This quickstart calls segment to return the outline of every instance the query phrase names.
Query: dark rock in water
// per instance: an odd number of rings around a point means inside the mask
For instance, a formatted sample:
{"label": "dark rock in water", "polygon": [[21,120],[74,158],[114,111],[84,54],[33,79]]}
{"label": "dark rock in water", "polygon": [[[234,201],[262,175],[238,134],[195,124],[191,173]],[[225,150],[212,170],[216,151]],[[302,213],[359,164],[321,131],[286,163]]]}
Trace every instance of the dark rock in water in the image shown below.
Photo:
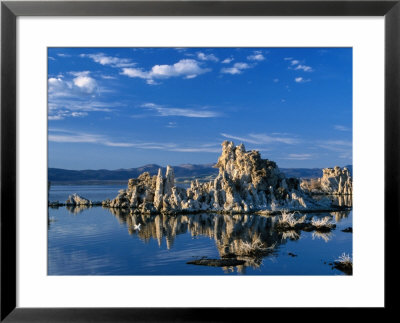
{"label": "dark rock in water", "polygon": [[352,227],[347,227],[349,228],[346,228],[340,231],[345,232],[352,233],[353,232]]}
{"label": "dark rock in water", "polygon": [[236,254],[232,253],[228,253],[221,256],[223,258],[235,258],[238,256]]}
{"label": "dark rock in water", "polygon": [[350,264],[339,262],[334,262],[332,268],[336,269],[346,274],[347,275],[352,275],[352,264]]}
{"label": "dark rock in water", "polygon": [[236,266],[245,264],[245,261],[232,258],[218,259],[203,259],[205,258],[187,262],[187,264],[200,265],[206,266],[223,267]]}
{"label": "dark rock in water", "polygon": [[49,207],[54,209],[58,209],[60,206],[64,206],[64,203],[60,203],[59,201],[49,201],[48,204]]}
{"label": "dark rock in water", "polygon": [[331,232],[334,228],[335,230],[336,225],[333,224],[332,226],[328,227],[329,226],[315,227],[314,225],[314,230],[321,233],[326,233]]}
{"label": "dark rock in water", "polygon": [[289,252],[288,255],[292,257],[297,257],[297,255],[293,253]]}

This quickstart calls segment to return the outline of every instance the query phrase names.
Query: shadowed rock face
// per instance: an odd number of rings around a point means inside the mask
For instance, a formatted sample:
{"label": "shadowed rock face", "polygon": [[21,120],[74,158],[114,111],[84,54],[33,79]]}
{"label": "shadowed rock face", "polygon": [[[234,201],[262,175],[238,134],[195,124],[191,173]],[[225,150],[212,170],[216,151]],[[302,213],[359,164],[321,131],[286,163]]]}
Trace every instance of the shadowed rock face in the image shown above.
{"label": "shadowed rock face", "polygon": [[212,181],[200,184],[197,180],[193,181],[188,189],[175,186],[174,172],[172,168],[168,166],[164,177],[160,168],[158,175],[151,177],[149,173],[143,173],[136,179],[130,179],[126,190],[121,190],[118,196],[113,201],[103,201],[103,205],[115,208],[131,208],[138,212],[151,213],[170,213],[206,211],[215,212],[244,213],[262,210],[269,210],[273,211],[283,209],[295,210],[310,209],[326,209],[331,207],[331,202],[327,200],[315,201],[300,189],[299,180],[294,178],[287,178],[280,171],[275,162],[262,158],[258,151],[246,151],[244,145],[235,146],[233,142],[224,141],[222,145],[222,153],[216,165],[219,170],[218,176]]}
{"label": "shadowed rock face", "polygon": [[303,180],[301,184],[302,189],[310,192],[316,194],[348,195],[352,195],[352,179],[349,171],[346,167],[342,168],[337,166],[333,168],[327,168],[323,169],[323,175],[321,178],[309,180]]}

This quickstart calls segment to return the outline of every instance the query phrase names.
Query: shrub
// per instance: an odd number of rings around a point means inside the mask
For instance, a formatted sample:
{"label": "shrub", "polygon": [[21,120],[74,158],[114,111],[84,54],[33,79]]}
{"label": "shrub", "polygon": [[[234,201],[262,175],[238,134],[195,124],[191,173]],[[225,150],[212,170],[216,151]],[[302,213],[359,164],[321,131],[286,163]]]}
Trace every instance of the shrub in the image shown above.
{"label": "shrub", "polygon": [[336,225],[332,222],[331,223],[331,218],[328,216],[327,216],[323,218],[317,218],[317,219],[313,217],[311,221],[311,224],[318,229],[319,228],[332,228]]}
{"label": "shrub", "polygon": [[290,213],[283,211],[278,220],[278,225],[282,226],[286,226],[292,228],[293,228],[297,225],[302,224],[304,223],[306,219],[306,215],[302,216],[303,217],[297,218],[295,217],[295,213]]}

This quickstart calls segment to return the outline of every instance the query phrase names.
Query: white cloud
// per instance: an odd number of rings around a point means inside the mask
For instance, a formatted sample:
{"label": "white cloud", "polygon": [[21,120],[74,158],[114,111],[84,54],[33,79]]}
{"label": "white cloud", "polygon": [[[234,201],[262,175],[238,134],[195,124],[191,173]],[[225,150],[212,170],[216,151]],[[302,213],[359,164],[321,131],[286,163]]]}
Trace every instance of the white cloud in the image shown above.
{"label": "white cloud", "polygon": [[297,77],[294,79],[296,83],[304,83],[309,82],[312,80],[310,79],[305,79],[302,77]]}
{"label": "white cloud", "polygon": [[210,61],[217,62],[220,60],[213,54],[207,54],[200,52],[198,53],[197,54],[197,58],[203,61]]}
{"label": "white cloud", "polygon": [[95,92],[97,88],[97,82],[92,78],[88,76],[82,75],[80,75],[73,79],[73,81],[74,85],[81,89],[85,92],[90,94]]}
{"label": "white cloud", "polygon": [[102,53],[99,53],[95,54],[81,54],[80,57],[87,57],[92,59],[93,61],[102,65],[110,65],[110,66],[119,68],[133,66],[137,64],[131,61],[131,59],[123,58],[108,56]]}
{"label": "white cloud", "polygon": [[349,130],[351,129],[342,125],[336,125],[335,124],[334,129],[337,130],[345,132],[351,131]]}
{"label": "white cloud", "polygon": [[247,56],[247,59],[253,61],[261,61],[265,60],[265,58],[262,54],[261,51],[255,51],[253,55],[251,55]]}
{"label": "white cloud", "polygon": [[56,97],[78,97],[84,95],[94,96],[98,89],[97,83],[95,79],[89,76],[90,72],[88,71],[83,71],[79,72],[70,72],[70,74],[76,77],[71,80],[64,80],[62,76],[54,77],[50,77],[48,80],[48,91],[50,100]]}
{"label": "white cloud", "polygon": [[313,69],[309,66],[305,65],[302,65],[300,64],[293,69],[298,70],[302,70],[306,72],[311,72],[312,70]]}
{"label": "white cloud", "polygon": [[71,57],[71,55],[62,53],[57,53],[57,56],[65,58]]}
{"label": "white cloud", "polygon": [[172,77],[183,77],[187,79],[195,78],[200,75],[208,72],[212,70],[208,68],[202,68],[199,63],[195,60],[191,59],[183,59],[178,62],[172,65],[155,65],[148,71],[138,68],[123,68],[121,74],[133,78],[139,78],[146,79],[148,84],[156,84],[154,79],[166,79]]}
{"label": "white cloud", "polygon": [[302,63],[298,60],[294,60],[292,59],[288,68],[292,70],[295,70],[307,72],[312,72],[313,70],[311,66],[308,66],[304,64],[300,64]]}
{"label": "white cloud", "polygon": [[237,74],[241,74],[243,70],[248,69],[251,67],[250,65],[246,63],[238,62],[233,65],[233,67],[227,68],[223,68],[221,69],[221,73],[227,74],[231,74],[233,75]]}
{"label": "white cloud", "polygon": [[141,69],[135,68],[123,68],[123,72],[120,74],[125,75],[134,78],[136,77],[145,79],[150,78],[149,72],[146,72]]}
{"label": "white cloud", "polygon": [[231,63],[234,59],[235,58],[232,57],[224,59],[221,63],[226,64],[227,64]]}
{"label": "white cloud", "polygon": [[149,109],[154,111],[157,112],[157,116],[163,117],[172,116],[177,116],[193,118],[209,118],[218,117],[219,115],[218,113],[213,111],[207,110],[196,109],[196,110],[193,109],[175,108],[164,107],[153,103],[147,103],[140,106],[143,108]]}

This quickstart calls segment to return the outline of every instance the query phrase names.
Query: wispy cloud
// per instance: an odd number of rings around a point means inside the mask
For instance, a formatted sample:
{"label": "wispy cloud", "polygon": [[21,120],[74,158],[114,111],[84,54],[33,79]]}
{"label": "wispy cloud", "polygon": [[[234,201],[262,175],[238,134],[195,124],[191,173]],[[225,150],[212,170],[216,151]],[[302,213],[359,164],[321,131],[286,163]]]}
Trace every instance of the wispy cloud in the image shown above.
{"label": "wispy cloud", "polygon": [[247,56],[247,59],[253,61],[261,61],[265,60],[265,58],[262,53],[261,51],[254,51],[254,54],[252,55]]}
{"label": "wispy cloud", "polygon": [[242,142],[260,145],[264,144],[281,143],[291,145],[299,143],[301,141],[297,138],[281,136],[276,136],[265,134],[254,134],[254,133],[246,135],[245,137],[241,136],[237,136],[224,133],[221,133],[221,137],[222,136],[229,139],[237,140]]}
{"label": "wispy cloud", "polygon": [[64,110],[58,110],[60,111],[56,111],[51,114],[49,114],[48,119],[51,120],[62,120],[69,117],[74,117],[72,118],[80,117],[84,117],[88,115],[88,113],[87,112],[83,112]]}
{"label": "wispy cloud", "polygon": [[63,53],[57,53],[57,55],[58,57],[67,58],[71,57],[71,55]]}
{"label": "wispy cloud", "polygon": [[221,69],[221,73],[234,75],[236,74],[240,74],[244,71],[242,70],[249,69],[251,66],[249,64],[241,62],[237,62],[239,63],[235,63],[232,67],[227,68],[223,68]]}
{"label": "wispy cloud", "polygon": [[351,158],[352,152],[352,141],[348,140],[326,140],[324,141],[318,141],[314,144],[320,148],[330,151],[336,152],[340,158]]}
{"label": "wispy cloud", "polygon": [[69,131],[70,130],[54,129],[49,129],[48,141],[52,142],[63,143],[94,144],[112,147],[129,148],[133,148],[151,150],[158,150],[193,153],[203,153],[205,152],[214,153],[222,151],[219,145],[200,144],[196,147],[194,146],[180,145],[175,143],[155,142],[147,142],[131,141],[127,142],[110,139],[108,136],[103,135]]}
{"label": "wispy cloud", "polygon": [[143,108],[149,109],[153,111],[157,112],[157,116],[163,117],[172,116],[176,116],[194,118],[209,118],[218,117],[219,113],[205,109],[188,109],[184,108],[168,107],[163,106],[152,103],[147,103],[140,106]]}
{"label": "wispy cloud", "polygon": [[197,54],[197,58],[200,60],[205,61],[210,61],[217,62],[220,60],[213,54],[206,54],[202,52],[198,52]]}
{"label": "wispy cloud", "polygon": [[100,87],[98,81],[92,76],[90,71],[71,71],[59,76],[48,78],[48,109],[49,113],[48,118],[50,120],[62,120],[69,117],[84,117],[88,115],[88,112],[109,112],[113,111],[115,107],[121,106],[121,103],[115,101],[111,102],[103,102],[99,99],[102,93],[108,92],[108,90]]}
{"label": "wispy cloud", "polygon": [[226,58],[220,63],[227,64],[231,63],[234,59],[233,57],[232,57],[228,57],[230,58]]}
{"label": "wispy cloud", "polygon": [[286,158],[285,156],[283,159],[292,160],[308,160],[312,158],[312,155],[310,154],[297,154],[291,153],[293,154],[289,154]]}
{"label": "wispy cloud", "polygon": [[157,84],[155,80],[162,79],[167,79],[173,77],[182,77],[186,79],[191,79],[208,72],[212,69],[201,67],[200,63],[193,59],[183,59],[172,65],[155,65],[148,71],[144,70],[140,68],[123,68],[121,74],[133,78],[138,78],[145,79],[148,84]]}
{"label": "wispy cloud", "polygon": [[297,83],[306,83],[311,81],[311,79],[306,79],[302,77],[297,77],[293,80]]}
{"label": "wispy cloud", "polygon": [[112,79],[116,79],[116,77],[111,75],[101,75],[101,78],[104,79],[108,80]]}
{"label": "wispy cloud", "polygon": [[96,54],[81,54],[80,57],[87,57],[93,60],[93,61],[102,65],[110,65],[110,66],[119,68],[133,66],[137,64],[131,61],[133,60],[126,58],[122,58],[110,56],[108,56],[102,53],[98,53]]}
{"label": "wispy cloud", "polygon": [[352,147],[352,142],[347,140],[328,140],[323,143],[334,146],[343,146]]}
{"label": "wispy cloud", "polygon": [[311,72],[313,70],[310,66],[304,65],[298,64],[300,65],[298,65],[293,69],[298,70],[302,70],[306,72]]}
{"label": "wispy cloud", "polygon": [[177,127],[177,123],[175,122],[168,122],[168,124],[164,127],[171,128],[176,128]]}
{"label": "wispy cloud", "polygon": [[334,129],[340,131],[347,132],[351,131],[351,129],[345,126],[341,125],[334,125]]}
{"label": "wispy cloud", "polygon": [[312,72],[313,70],[314,69],[310,66],[306,65],[298,60],[296,59],[289,58],[285,58],[285,60],[290,60],[290,64],[288,68],[288,69],[307,72]]}

